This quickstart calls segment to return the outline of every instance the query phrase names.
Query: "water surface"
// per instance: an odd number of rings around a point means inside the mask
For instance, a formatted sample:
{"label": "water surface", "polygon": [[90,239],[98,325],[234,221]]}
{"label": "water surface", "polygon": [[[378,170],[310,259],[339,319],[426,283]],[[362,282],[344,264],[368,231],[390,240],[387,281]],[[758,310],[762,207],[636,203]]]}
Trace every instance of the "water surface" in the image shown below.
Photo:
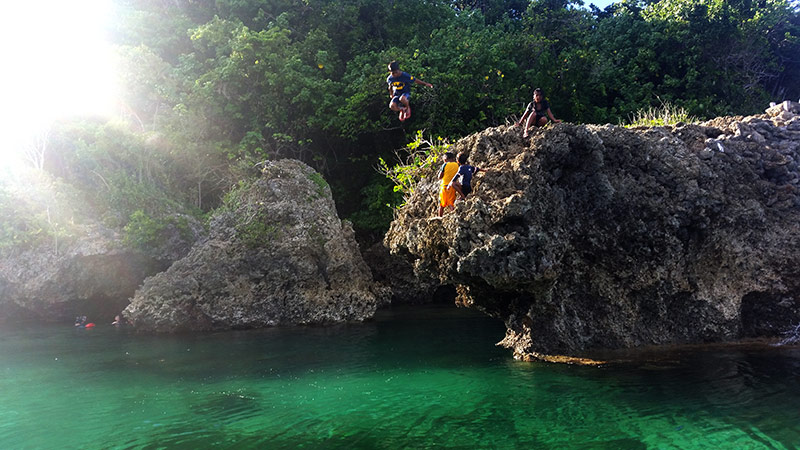
{"label": "water surface", "polygon": [[503,337],[503,325],[474,312],[441,306],[383,311],[370,323],[320,328],[298,327],[174,336],[141,335],[102,324],[92,331],[65,326],[0,327],[0,449],[35,448],[238,448],[444,448],[607,449],[683,448],[758,449],[800,448],[800,351],[797,347],[719,348],[674,352],[656,361],[643,360],[595,368],[513,361],[509,351],[492,345]]}

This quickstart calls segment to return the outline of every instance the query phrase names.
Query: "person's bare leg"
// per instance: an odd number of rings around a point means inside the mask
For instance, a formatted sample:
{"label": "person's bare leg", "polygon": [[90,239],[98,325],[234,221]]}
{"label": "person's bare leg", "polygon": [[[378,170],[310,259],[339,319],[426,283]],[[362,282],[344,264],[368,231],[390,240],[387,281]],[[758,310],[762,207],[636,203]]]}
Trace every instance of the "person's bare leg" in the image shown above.
{"label": "person's bare leg", "polygon": [[389,104],[390,111],[391,110],[396,112],[400,112],[403,110],[403,106],[399,103],[394,101],[395,100],[391,100]]}
{"label": "person's bare leg", "polygon": [[528,137],[528,131],[532,124],[535,114],[531,113],[529,116],[527,121],[526,121],[523,135],[523,139]]}
{"label": "person's bare leg", "polygon": [[411,116],[411,109],[409,101],[407,96],[402,96],[401,95],[400,100],[404,107],[405,111],[405,119],[403,120],[410,118]]}
{"label": "person's bare leg", "polygon": [[400,121],[404,121],[406,119],[405,114],[406,109],[404,105],[402,103],[394,101],[394,100],[395,99],[391,100],[389,106],[390,110],[394,111],[395,112],[399,112],[398,117]]}
{"label": "person's bare leg", "polygon": [[466,197],[463,193],[462,191],[461,184],[457,182],[453,182],[452,184],[453,190],[454,188],[457,194],[461,199],[465,199]]}

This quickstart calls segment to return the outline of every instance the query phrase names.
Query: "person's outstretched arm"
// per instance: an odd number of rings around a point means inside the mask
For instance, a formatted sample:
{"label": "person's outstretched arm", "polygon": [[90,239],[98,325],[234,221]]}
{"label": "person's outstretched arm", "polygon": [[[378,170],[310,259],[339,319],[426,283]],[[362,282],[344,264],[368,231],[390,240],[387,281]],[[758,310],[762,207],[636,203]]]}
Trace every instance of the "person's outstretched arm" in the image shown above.
{"label": "person's outstretched arm", "polygon": [[559,123],[562,121],[558,119],[555,119],[549,107],[547,110],[547,114],[551,120],[552,121],[555,123]]}
{"label": "person's outstretched arm", "polygon": [[433,85],[417,78],[414,79],[415,84],[417,84],[425,86],[431,88],[433,88]]}
{"label": "person's outstretched arm", "polygon": [[516,126],[520,126],[524,123],[526,123],[526,121],[527,117],[530,113],[526,110],[521,118],[515,124]]}

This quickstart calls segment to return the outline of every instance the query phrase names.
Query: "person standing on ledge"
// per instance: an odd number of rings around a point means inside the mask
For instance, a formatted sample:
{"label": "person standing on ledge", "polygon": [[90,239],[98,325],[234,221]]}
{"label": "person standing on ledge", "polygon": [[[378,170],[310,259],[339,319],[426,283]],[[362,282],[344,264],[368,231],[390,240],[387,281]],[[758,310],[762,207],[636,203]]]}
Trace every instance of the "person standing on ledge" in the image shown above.
{"label": "person standing on ledge", "polygon": [[420,80],[407,73],[400,70],[397,61],[393,61],[387,66],[390,74],[387,78],[388,88],[392,97],[388,107],[393,111],[399,112],[399,120],[404,121],[411,117],[410,94],[412,84],[418,84],[433,88],[432,84]]}
{"label": "person standing on ledge", "polygon": [[456,160],[456,155],[451,152],[446,152],[443,156],[444,162],[439,171],[437,177],[441,180],[438,212],[438,216],[441,217],[446,209],[450,210],[454,210],[454,203],[456,198],[457,192],[449,183],[457,174],[459,166]]}
{"label": "person standing on ledge", "polygon": [[461,152],[457,154],[457,161],[459,165],[458,171],[447,186],[454,188],[461,199],[465,199],[472,191],[471,181],[474,175],[480,172],[486,172],[486,170],[468,164],[468,154]]}
{"label": "person standing on ledge", "polygon": [[522,118],[514,124],[517,126],[524,124],[523,137],[528,137],[528,131],[531,126],[541,127],[547,124],[548,118],[555,123],[560,123],[562,120],[555,119],[550,109],[549,103],[545,98],[544,94],[541,88],[535,88],[533,95],[533,101],[528,104]]}

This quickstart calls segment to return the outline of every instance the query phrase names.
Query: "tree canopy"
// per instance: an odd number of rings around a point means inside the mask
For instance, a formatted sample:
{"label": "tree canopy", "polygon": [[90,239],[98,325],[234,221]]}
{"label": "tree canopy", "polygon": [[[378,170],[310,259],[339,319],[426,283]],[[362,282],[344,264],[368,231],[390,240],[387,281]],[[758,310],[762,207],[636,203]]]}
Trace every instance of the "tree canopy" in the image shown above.
{"label": "tree canopy", "polygon": [[[118,52],[123,98],[121,112],[127,126],[90,124],[81,131],[61,130],[52,146],[68,164],[50,170],[95,185],[116,178],[151,185],[203,210],[216,206],[224,193],[261,159],[289,157],[302,159],[322,171],[332,186],[342,215],[355,218],[357,226],[379,230],[391,216],[384,212],[368,213],[394,201],[374,169],[378,159],[405,145],[421,132],[450,139],[503,123],[521,113],[536,87],[544,89],[556,117],[572,122],[616,124],[627,120],[638,110],[668,102],[699,118],[761,112],[769,101],[800,98],[800,16],[797,3],[786,0],[623,0],[602,10],[583,7],[581,0],[215,0],[118,0],[113,38]],[[416,88],[413,93],[414,117],[403,124],[387,109],[386,64],[397,59],[403,70],[434,84],[434,89]],[[124,214],[144,209],[130,205]]]}

